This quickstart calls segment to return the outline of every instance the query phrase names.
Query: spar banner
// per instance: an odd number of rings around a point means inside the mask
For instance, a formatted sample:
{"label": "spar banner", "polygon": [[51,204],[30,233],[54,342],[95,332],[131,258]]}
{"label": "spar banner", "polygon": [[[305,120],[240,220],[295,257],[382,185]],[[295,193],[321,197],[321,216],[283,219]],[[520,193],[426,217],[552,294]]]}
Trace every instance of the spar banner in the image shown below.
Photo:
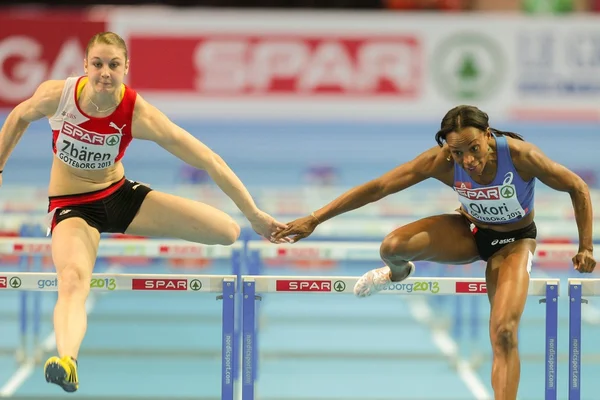
{"label": "spar banner", "polygon": [[0,15],[0,108],[13,107],[31,96],[42,81],[53,79],[64,79],[69,76],[83,74],[83,62],[86,45],[93,35],[107,29],[104,17],[100,14],[81,11],[60,11],[38,10],[31,12],[6,9]]}
{"label": "spar banner", "polygon": [[13,105],[31,94],[40,81],[80,72],[84,43],[92,34],[105,28],[123,35],[129,47],[131,68],[127,83],[168,114],[217,117],[300,118],[352,118],[408,120],[437,120],[450,108],[460,104],[473,104],[487,111],[494,119],[597,120],[600,114],[600,16],[537,17],[485,15],[446,15],[386,13],[280,12],[232,11],[224,12],[168,8],[116,8],[103,14],[106,21],[67,17],[60,14],[34,14],[25,22],[0,16],[0,106]]}
{"label": "spar banner", "polygon": [[111,17],[111,27],[126,36],[132,56],[131,83],[142,93],[174,111],[211,115],[238,115],[318,117],[353,117],[405,119],[438,119],[448,109],[458,104],[474,104],[486,110],[496,118],[591,120],[598,118],[600,101],[600,17],[531,18],[524,16],[405,14],[389,13],[348,14],[340,13],[230,12],[223,13],[187,10],[151,11],[123,11]]}

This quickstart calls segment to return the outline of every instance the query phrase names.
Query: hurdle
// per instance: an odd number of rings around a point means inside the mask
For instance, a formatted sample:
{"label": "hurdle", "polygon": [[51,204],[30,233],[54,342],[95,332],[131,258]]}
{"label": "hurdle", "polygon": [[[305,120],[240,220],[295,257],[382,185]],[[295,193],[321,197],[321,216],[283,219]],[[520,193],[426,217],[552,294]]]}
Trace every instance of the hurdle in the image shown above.
{"label": "hurdle", "polygon": [[600,279],[588,279],[568,278],[568,285],[569,309],[569,354],[568,352],[569,367],[568,400],[581,400],[581,374],[582,370],[581,365],[582,315],[582,304],[587,304],[589,301],[582,296],[593,297],[600,296]]}
{"label": "hurdle", "polygon": [[[129,239],[105,239],[100,241],[98,257],[196,258],[201,257],[213,259],[230,259],[235,273],[230,275],[157,274],[138,274],[98,273],[92,274],[90,291],[97,292],[128,291],[139,292],[172,292],[205,294],[209,293],[216,294],[216,300],[222,300],[221,358],[221,400],[234,400],[238,370],[240,328],[235,318],[240,314],[236,310],[239,279],[241,271],[241,259],[242,243],[236,243],[231,246],[210,246],[173,240]],[[58,288],[57,273],[31,272],[0,272],[0,291],[41,292],[56,292]],[[47,238],[28,238],[16,237],[0,239],[0,254],[7,255],[34,256],[51,255],[51,241]],[[27,326],[26,320],[21,322],[21,335]],[[33,314],[39,316],[39,310]]]}
{"label": "hurdle", "polygon": [[[323,260],[335,260],[370,261],[379,260],[379,243],[335,242],[324,242],[310,241],[274,246],[268,243],[251,241],[247,244],[248,270],[255,274],[242,275],[242,357],[241,388],[243,400],[254,400],[257,376],[259,353],[257,343],[258,338],[256,309],[263,293],[307,293],[335,295],[347,295],[353,293],[353,288],[360,277],[347,276],[259,276],[261,260],[267,258],[292,259],[304,259],[308,257]],[[528,296],[540,297],[539,302],[545,304],[545,377],[544,400],[557,400],[557,359],[559,279],[530,279]],[[400,284],[383,291],[379,294],[388,295],[436,296],[443,295],[486,295],[485,278],[454,278],[418,277],[405,280]]]}

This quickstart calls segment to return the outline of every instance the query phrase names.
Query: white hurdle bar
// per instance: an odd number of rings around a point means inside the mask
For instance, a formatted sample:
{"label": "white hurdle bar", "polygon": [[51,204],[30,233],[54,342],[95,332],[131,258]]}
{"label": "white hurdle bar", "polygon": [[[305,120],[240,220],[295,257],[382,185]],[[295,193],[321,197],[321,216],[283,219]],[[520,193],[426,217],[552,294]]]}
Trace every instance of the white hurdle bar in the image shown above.
{"label": "white hurdle bar", "polygon": [[[99,244],[98,257],[137,257],[160,258],[196,258],[219,259],[230,259],[235,251],[244,249],[243,243],[237,242],[229,246],[207,245],[177,240],[135,239],[122,239],[102,238]],[[0,255],[19,255],[34,256],[51,255],[51,238],[11,237],[9,238],[0,238]]]}
{"label": "white hurdle bar", "polygon": [[[360,277],[344,276],[260,276],[262,259],[300,260],[374,261],[379,260],[379,243],[339,242],[324,242],[310,241],[274,246],[267,243],[250,241],[248,245],[248,266],[250,274],[242,276],[242,373],[242,400],[254,400],[259,356],[257,341],[256,307],[261,293],[293,293],[336,294],[343,295],[353,293],[353,288]],[[557,400],[557,355],[559,279],[546,279],[532,278],[527,295],[541,297],[540,303],[545,303],[546,320],[545,335],[545,377],[544,400]],[[380,294],[411,295],[485,295],[487,291],[484,278],[459,278],[413,277],[384,289]],[[578,247],[569,245],[539,245],[537,258],[569,261]]]}
{"label": "white hurdle bar", "polygon": [[[92,273],[90,290],[97,292],[124,291],[183,291],[205,293],[223,293],[223,282],[236,282],[237,277],[233,275],[153,274]],[[56,273],[47,273],[25,272],[21,273],[11,272],[0,272],[0,290],[32,291],[41,292],[56,292],[58,288],[58,279]]]}
{"label": "white hurdle bar", "polygon": [[[274,246],[270,243],[262,241],[248,241],[249,261],[253,263],[262,259],[286,259],[354,261],[371,261],[380,260],[380,242],[335,242],[307,240],[292,244],[283,244]],[[533,261],[538,262],[548,261],[557,262],[571,262],[572,257],[577,253],[577,244],[542,244],[537,246]],[[252,271],[255,266],[250,266]]]}
{"label": "white hurdle bar", "polygon": [[[221,400],[234,400],[234,387],[238,375],[239,339],[240,331],[236,319],[236,305],[240,305],[235,300],[240,279],[243,243],[235,243],[231,246],[211,246],[175,240],[133,239],[101,239],[98,251],[98,257],[137,257],[160,258],[199,258],[232,260],[233,275],[133,274],[105,273],[92,274],[91,291],[138,291],[218,293],[217,299],[222,301],[221,380]],[[57,273],[27,272],[0,272],[0,292],[4,290],[17,290],[22,292],[21,308],[21,333],[23,341],[26,334],[27,326],[26,294],[31,291],[38,295],[34,304],[34,318],[40,320],[40,304],[39,291],[58,291]],[[23,258],[45,256],[51,255],[51,238],[14,237],[16,238],[0,238],[0,255],[17,255]],[[34,331],[39,331],[39,321],[34,321],[34,327]]]}

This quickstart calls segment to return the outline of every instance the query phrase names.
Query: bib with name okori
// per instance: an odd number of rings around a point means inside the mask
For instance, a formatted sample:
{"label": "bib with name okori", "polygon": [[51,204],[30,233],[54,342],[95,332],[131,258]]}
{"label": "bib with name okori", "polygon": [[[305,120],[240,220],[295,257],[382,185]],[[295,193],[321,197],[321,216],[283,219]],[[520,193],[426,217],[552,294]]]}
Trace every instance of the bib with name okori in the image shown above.
{"label": "bib with name okori", "polygon": [[455,190],[464,209],[471,215],[478,220],[483,222],[494,223],[508,222],[525,216],[526,212],[522,207],[518,199],[516,187],[513,183],[513,172],[507,172],[501,185],[477,188],[457,187]]}
{"label": "bib with name okori", "polygon": [[123,127],[113,126],[120,133],[101,134],[84,129],[67,121],[64,121],[58,134],[56,142],[56,154],[60,160],[75,168],[89,170],[95,170],[107,168],[113,165],[119,154]]}

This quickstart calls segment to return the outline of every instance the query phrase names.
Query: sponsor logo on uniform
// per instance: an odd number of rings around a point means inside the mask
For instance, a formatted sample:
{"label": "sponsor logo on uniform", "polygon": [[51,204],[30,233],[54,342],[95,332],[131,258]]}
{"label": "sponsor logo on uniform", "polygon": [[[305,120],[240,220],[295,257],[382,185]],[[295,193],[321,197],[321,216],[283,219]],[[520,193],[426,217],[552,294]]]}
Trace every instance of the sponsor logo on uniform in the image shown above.
{"label": "sponsor logo on uniform", "polygon": [[486,222],[498,222],[507,221],[523,217],[527,211],[523,209],[516,195],[516,188],[512,183],[514,176],[513,172],[506,172],[503,182],[499,185],[472,189],[461,187],[454,188],[463,206],[469,214],[481,221]]}
{"label": "sponsor logo on uniform", "polygon": [[[118,155],[119,148],[118,147],[121,141],[121,134],[101,134],[90,131],[64,120],[56,144],[57,156],[65,163],[75,168],[88,169],[102,169],[113,165],[115,159]],[[119,128],[113,123],[108,125],[120,131],[126,126]]]}
{"label": "sponsor logo on uniform", "polygon": [[491,242],[492,247],[493,246],[498,245],[502,245],[514,242],[515,240],[515,238],[509,238],[505,239],[496,239]]}

